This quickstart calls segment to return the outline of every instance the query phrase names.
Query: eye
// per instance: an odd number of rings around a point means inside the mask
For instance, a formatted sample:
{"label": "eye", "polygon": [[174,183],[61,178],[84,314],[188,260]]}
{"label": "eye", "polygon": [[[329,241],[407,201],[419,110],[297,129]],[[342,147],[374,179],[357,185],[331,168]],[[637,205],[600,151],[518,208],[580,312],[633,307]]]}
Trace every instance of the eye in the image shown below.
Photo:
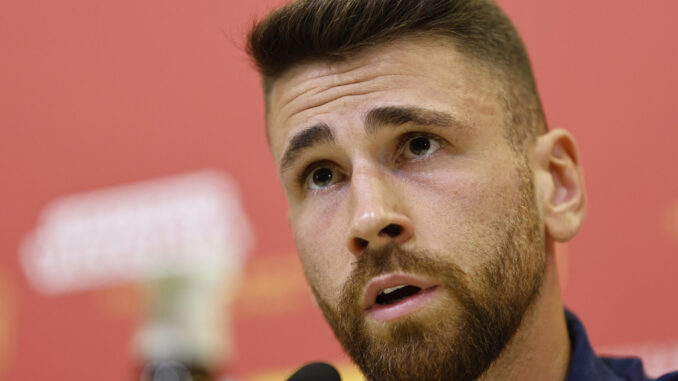
{"label": "eye", "polygon": [[438,139],[434,136],[423,134],[412,135],[404,136],[401,140],[402,154],[404,158],[410,160],[429,156],[439,149],[440,149],[441,145]]}
{"label": "eye", "polygon": [[334,176],[332,170],[332,169],[325,167],[314,170],[310,179],[312,186],[320,188],[326,187],[326,186],[330,185]]}
{"label": "eye", "polygon": [[319,163],[318,165],[312,166],[305,170],[300,177],[300,181],[307,189],[314,190],[321,190],[329,187],[335,184],[343,178],[343,175],[335,166],[330,163]]}

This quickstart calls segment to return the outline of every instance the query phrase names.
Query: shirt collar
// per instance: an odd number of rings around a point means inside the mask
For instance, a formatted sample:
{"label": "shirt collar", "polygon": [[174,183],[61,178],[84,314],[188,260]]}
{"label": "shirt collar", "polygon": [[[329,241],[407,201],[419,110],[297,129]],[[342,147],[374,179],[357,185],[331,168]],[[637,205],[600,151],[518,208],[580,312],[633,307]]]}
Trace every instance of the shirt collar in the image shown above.
{"label": "shirt collar", "polygon": [[585,328],[575,315],[566,309],[565,312],[569,337],[571,345],[571,357],[567,380],[568,381],[625,381],[613,373],[603,360],[596,356],[591,346],[587,336]]}

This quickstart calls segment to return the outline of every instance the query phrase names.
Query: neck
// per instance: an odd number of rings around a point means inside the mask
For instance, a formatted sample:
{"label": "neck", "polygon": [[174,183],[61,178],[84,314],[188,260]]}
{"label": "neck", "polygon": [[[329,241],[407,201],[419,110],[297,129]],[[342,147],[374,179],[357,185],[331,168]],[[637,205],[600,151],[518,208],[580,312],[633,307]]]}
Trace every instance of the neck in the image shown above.
{"label": "neck", "polygon": [[520,328],[499,357],[478,381],[513,380],[526,380],[562,381],[566,379],[570,358],[570,345],[560,292],[555,260],[552,250],[548,253],[544,279],[541,291],[525,314]]}

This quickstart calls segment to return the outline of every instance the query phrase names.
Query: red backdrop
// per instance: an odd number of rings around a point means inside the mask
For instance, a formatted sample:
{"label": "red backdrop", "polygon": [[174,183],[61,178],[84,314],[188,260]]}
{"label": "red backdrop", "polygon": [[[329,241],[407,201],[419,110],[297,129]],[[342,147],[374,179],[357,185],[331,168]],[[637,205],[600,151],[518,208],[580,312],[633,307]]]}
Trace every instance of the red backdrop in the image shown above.
{"label": "red backdrop", "polygon": [[[0,2],[0,380],[123,380],[132,375],[128,341],[139,318],[140,297],[131,285],[52,296],[40,294],[29,286],[19,263],[19,246],[24,236],[35,227],[40,210],[54,197],[205,168],[215,168],[230,174],[238,183],[257,238],[234,309],[237,353],[230,370],[245,380],[269,370],[291,369],[310,359],[346,361],[305,290],[285,214],[286,205],[265,140],[262,103],[258,79],[242,50],[246,30],[255,16],[263,14],[280,1],[148,1],[24,0]],[[549,2],[537,0],[504,0],[500,2],[518,26],[528,46],[550,126],[570,129],[579,140],[589,195],[588,217],[578,237],[565,248],[568,268],[564,301],[585,321],[594,345],[604,348],[664,348],[663,357],[678,366],[678,334],[675,272],[678,267],[678,189],[677,162],[678,116],[675,91],[678,86],[678,1],[635,2],[614,0]]]}

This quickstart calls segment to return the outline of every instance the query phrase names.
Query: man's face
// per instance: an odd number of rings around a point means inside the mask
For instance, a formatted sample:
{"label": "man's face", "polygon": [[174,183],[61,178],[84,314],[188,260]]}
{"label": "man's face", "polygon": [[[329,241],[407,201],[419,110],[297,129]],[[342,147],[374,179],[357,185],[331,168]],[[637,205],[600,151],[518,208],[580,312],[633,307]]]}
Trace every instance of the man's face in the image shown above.
{"label": "man's face", "polygon": [[489,69],[457,52],[447,39],[404,39],[338,63],[315,62],[295,67],[276,82],[270,95],[268,122],[270,143],[290,205],[290,219],[303,266],[311,288],[335,334],[368,377],[375,379],[476,379],[495,360],[520,325],[521,318],[541,287],[545,256],[543,228],[535,200],[528,157],[512,148],[505,137],[507,114],[501,103],[501,88]]}

